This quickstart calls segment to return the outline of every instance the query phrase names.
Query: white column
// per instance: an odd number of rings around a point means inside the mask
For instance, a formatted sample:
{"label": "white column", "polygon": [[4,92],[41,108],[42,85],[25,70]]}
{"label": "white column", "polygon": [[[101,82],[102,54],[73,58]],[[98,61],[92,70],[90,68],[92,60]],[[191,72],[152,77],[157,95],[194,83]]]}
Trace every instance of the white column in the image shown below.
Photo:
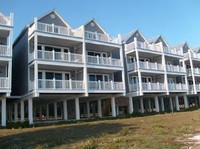
{"label": "white column", "polygon": [[200,95],[199,97],[199,108],[200,106]]}
{"label": "white column", "polygon": [[158,99],[158,96],[155,96],[154,98],[155,104],[156,112],[159,112],[160,111]]}
{"label": "white column", "polygon": [[188,54],[189,52],[189,57],[191,69],[192,78],[193,82],[194,93],[197,94],[196,87],[196,85],[194,73],[194,68],[192,59],[191,55],[191,51],[189,49]]}
{"label": "white column", "polygon": [[102,113],[101,100],[98,100],[98,116],[101,117],[102,117]]}
{"label": "white column", "polygon": [[175,97],[176,105],[176,110],[179,111],[180,109],[179,105],[179,101],[178,96]]}
{"label": "white column", "polygon": [[49,119],[49,104],[46,104],[46,119]]}
{"label": "white column", "polygon": [[133,100],[131,96],[129,96],[129,114],[132,114],[134,109],[133,108]]}
{"label": "white column", "polygon": [[14,119],[16,123],[18,120],[18,103],[14,103]]}
{"label": "white column", "polygon": [[24,100],[21,100],[20,103],[20,114],[21,122],[24,122]]}
{"label": "white column", "polygon": [[144,109],[143,100],[144,99],[140,98],[140,105],[141,113],[144,113]]}
{"label": "white column", "polygon": [[151,99],[148,99],[148,102],[149,112],[152,112],[151,103]]}
{"label": "white column", "polygon": [[165,111],[164,102],[164,100],[162,96],[161,99],[161,110],[164,111]]}
{"label": "white column", "polygon": [[196,97],[195,100],[195,106],[197,109],[198,105],[198,101],[197,103],[198,97]]}
{"label": "white column", "polygon": [[112,117],[116,117],[116,112],[115,101],[115,97],[111,97],[111,101],[112,113]]}
{"label": "white column", "polygon": [[6,98],[4,99],[2,99],[1,104],[1,124],[2,126],[6,126]]}
{"label": "white column", "polygon": [[30,126],[32,123],[33,125],[33,103],[32,98],[29,98],[28,101],[28,116]]}
{"label": "white column", "polygon": [[54,119],[57,120],[57,102],[54,102]]}
{"label": "white column", "polygon": [[79,98],[75,98],[75,104],[76,116],[76,120],[80,120],[80,111],[79,102]]}
{"label": "white column", "polygon": [[89,100],[87,103],[86,101],[87,111],[87,117],[90,118],[90,105]]}
{"label": "white column", "polygon": [[183,96],[184,100],[185,109],[189,108],[187,96],[185,95]]}
{"label": "white column", "polygon": [[63,103],[63,108],[64,116],[64,120],[68,120],[67,106],[67,100],[64,100]]}
{"label": "white column", "polygon": [[170,105],[170,109],[173,113],[173,105],[172,98],[171,96],[169,100]]}

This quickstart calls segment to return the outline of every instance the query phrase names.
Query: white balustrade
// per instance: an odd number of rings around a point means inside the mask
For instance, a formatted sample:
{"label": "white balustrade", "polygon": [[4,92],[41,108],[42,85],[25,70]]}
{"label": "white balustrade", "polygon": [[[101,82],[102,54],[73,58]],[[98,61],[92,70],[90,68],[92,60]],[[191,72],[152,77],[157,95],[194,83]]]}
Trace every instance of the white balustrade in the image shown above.
{"label": "white balustrade", "polygon": [[163,83],[158,83],[160,82],[154,83],[148,82],[150,83],[142,83],[142,89],[145,91],[162,91],[166,90],[165,84]]}
{"label": "white balustrade", "polygon": [[7,25],[9,25],[10,27],[11,23],[11,18],[7,16],[4,16],[0,14],[0,24]]}
{"label": "white balustrade", "polygon": [[9,88],[9,83],[8,85],[9,81],[9,78],[4,77],[0,77],[0,87],[1,89],[5,89]]}
{"label": "white balustrade", "polygon": [[175,48],[172,48],[164,47],[164,52],[170,54],[176,55],[183,56],[183,51],[179,49],[179,50]]}
{"label": "white balustrade", "polygon": [[166,65],[166,67],[167,71],[174,72],[185,72],[185,68],[181,66],[177,65],[178,66],[172,65]]}
{"label": "white balustrade", "polygon": [[8,46],[4,45],[0,45],[0,55],[5,56],[10,56],[11,52],[10,53],[10,48]]}
{"label": "white balustrade", "polygon": [[171,84],[168,84],[169,91],[174,91],[179,90],[179,91],[183,90],[183,91],[187,90],[187,88],[186,84],[177,83],[179,84],[173,83],[169,83]]}
{"label": "white balustrade", "polygon": [[38,88],[41,89],[59,89],[57,90],[61,89],[76,90],[82,90],[84,89],[84,85],[83,81],[73,80],[63,80],[47,79],[38,79]]}
{"label": "white balustrade", "polygon": [[112,42],[109,36],[101,33],[93,32],[89,31],[85,31],[85,38],[88,39],[97,40],[107,42]]}
{"label": "white balustrade", "polygon": [[100,65],[115,66],[121,66],[122,64],[120,59],[117,59],[109,57],[110,58],[105,57],[93,56],[87,56],[87,60],[88,64],[96,64]]}
{"label": "white balustrade", "polygon": [[103,91],[112,90],[116,90],[114,91],[120,90],[124,90],[124,87],[123,82],[115,82],[109,81],[111,82],[96,81],[89,81],[89,90],[105,90]]}

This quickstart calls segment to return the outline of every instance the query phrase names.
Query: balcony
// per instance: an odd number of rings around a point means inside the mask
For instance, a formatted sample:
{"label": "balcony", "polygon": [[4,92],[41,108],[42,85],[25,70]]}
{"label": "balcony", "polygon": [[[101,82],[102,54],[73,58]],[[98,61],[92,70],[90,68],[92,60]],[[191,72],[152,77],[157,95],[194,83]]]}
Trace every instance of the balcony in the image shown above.
{"label": "balcony", "polygon": [[[156,71],[164,71],[164,66],[163,65],[156,62],[155,63],[147,62],[140,62],[142,61],[139,62],[140,68],[140,69],[144,69]],[[129,63],[127,67],[128,71],[133,71],[131,70],[135,71],[137,68],[138,70],[137,63],[135,62],[133,63]]]}
{"label": "balcony", "polygon": [[11,56],[11,54],[9,46],[4,45],[0,45],[0,56]]}
{"label": "balcony", "polygon": [[137,48],[142,49],[153,51],[158,52],[162,52],[162,50],[160,46],[158,45],[153,44],[149,44],[145,42],[141,42],[137,41],[137,43],[134,42],[127,44],[125,50],[126,52],[135,50],[137,44]]}
{"label": "balcony", "polygon": [[[200,68],[193,68],[193,71],[194,75],[200,75]],[[191,76],[192,75],[192,71],[190,67],[189,69],[187,69],[188,76]]]}
{"label": "balcony", "polygon": [[166,68],[168,72],[173,72],[182,73],[186,73],[185,68],[178,65],[177,66],[173,65],[166,65]]}
{"label": "balcony", "polygon": [[164,47],[164,51],[165,53],[174,55],[179,56],[183,56],[183,51],[182,50],[178,50],[174,48],[172,48]]}
{"label": "balcony", "polygon": [[125,91],[125,90],[123,82],[117,82],[109,81],[111,82],[96,81],[89,81],[89,91]]}
{"label": "balcony", "polygon": [[9,85],[9,78],[5,77],[0,77],[0,89],[9,89],[10,88]]}
{"label": "balcony", "polygon": [[[37,52],[39,61],[40,60],[55,61],[59,61],[73,63],[83,63],[83,59],[81,54],[69,53],[60,52],[48,51],[43,51],[39,50]],[[34,52],[33,52],[29,54],[29,62],[31,62],[34,58]]]}
{"label": "balcony", "polygon": [[1,24],[4,25],[11,26],[12,24],[12,22],[11,17],[5,16],[4,16],[0,14],[0,26]]}
{"label": "balcony", "polygon": [[200,53],[192,53],[191,51],[191,58],[197,59],[200,60]]}
{"label": "balcony", "polygon": [[[58,80],[52,79],[54,80],[50,79],[38,79],[38,89],[45,90],[60,90],[73,91],[84,90],[85,88],[83,81],[73,80]],[[30,81],[29,86],[29,91],[33,90],[34,88],[34,81]]]}
{"label": "balcony", "polygon": [[50,33],[60,35],[69,36],[82,37],[82,31],[79,30],[81,29],[73,30],[72,29],[68,27],[64,27],[52,24],[48,24],[39,22],[37,22],[35,23],[30,27],[29,31],[29,35],[31,35],[35,30],[47,33]]}
{"label": "balcony", "polygon": [[173,83],[172,84],[168,84],[169,91],[172,92],[178,92],[176,91],[183,92],[187,92],[188,88],[187,88],[186,84],[180,84],[182,83],[177,84]]}
{"label": "balcony", "polygon": [[85,31],[85,37],[86,39],[100,41],[107,42],[120,44],[119,40],[118,39],[117,37],[115,40],[111,40],[113,39],[108,35],[100,33],[88,31]]}
{"label": "balcony", "polygon": [[[142,88],[143,92],[164,92],[166,91],[166,87],[164,83],[158,83],[160,82],[154,83],[149,82],[147,83],[142,83]],[[135,92],[139,90],[139,84],[129,84],[129,90],[133,92]]]}
{"label": "balcony", "polygon": [[122,64],[120,59],[117,59],[109,57],[110,58],[105,57],[93,56],[87,56],[87,62],[88,64],[101,65],[107,66],[118,67],[122,67]]}

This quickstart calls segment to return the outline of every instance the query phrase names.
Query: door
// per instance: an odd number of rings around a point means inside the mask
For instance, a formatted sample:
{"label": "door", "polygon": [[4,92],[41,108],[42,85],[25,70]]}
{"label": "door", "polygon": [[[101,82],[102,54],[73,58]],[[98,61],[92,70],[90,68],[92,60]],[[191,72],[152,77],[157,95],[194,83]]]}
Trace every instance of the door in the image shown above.
{"label": "door", "polygon": [[54,73],[55,77],[55,88],[62,88],[62,73]]}

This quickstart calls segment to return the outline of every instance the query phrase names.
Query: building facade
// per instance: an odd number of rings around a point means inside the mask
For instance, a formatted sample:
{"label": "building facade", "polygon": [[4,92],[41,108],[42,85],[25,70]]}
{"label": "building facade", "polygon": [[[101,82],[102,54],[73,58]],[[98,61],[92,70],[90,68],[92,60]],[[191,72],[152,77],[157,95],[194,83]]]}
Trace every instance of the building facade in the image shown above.
{"label": "building facade", "polygon": [[6,126],[6,98],[10,97],[11,91],[11,81],[12,75],[11,77],[12,71],[12,52],[13,34],[13,14],[10,14],[10,16],[6,16],[1,13],[0,14],[0,99],[1,103],[0,104],[1,109],[0,113],[1,111],[0,117],[1,115],[1,124],[2,126]]}
{"label": "building facade", "polygon": [[[117,110],[124,109],[124,104],[119,97],[124,96],[126,91],[125,92],[124,60],[120,36],[114,39],[111,38],[97,22],[93,19],[76,29],[71,28],[67,22],[54,10],[36,19],[24,29],[14,43],[13,58],[13,94],[22,97],[16,104],[14,111],[18,111],[20,104],[21,114],[20,118],[23,122],[27,117],[30,124],[38,120],[60,120],[74,119],[79,120],[80,118],[109,116],[110,115],[115,116],[120,112],[116,113]],[[17,113],[14,120],[19,120]]]}

